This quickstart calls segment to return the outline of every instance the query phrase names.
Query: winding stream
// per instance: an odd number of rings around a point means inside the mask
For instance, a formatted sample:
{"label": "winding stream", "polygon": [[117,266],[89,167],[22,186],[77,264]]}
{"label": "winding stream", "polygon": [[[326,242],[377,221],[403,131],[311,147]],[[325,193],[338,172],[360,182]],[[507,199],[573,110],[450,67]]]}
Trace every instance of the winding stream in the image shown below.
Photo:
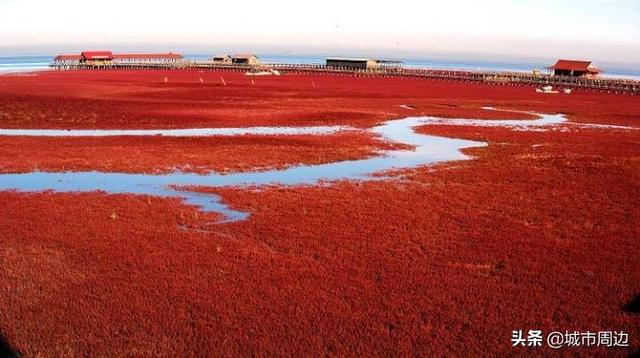
{"label": "winding stream", "polygon": [[62,129],[0,129],[0,136],[19,136],[42,137],[99,137],[122,136],[154,136],[177,137],[196,137],[219,136],[256,135],[326,135],[348,130],[354,130],[354,128],[346,126],[318,126],[314,127],[258,127],[236,128],[202,128],[180,129],[135,129],[131,130],[75,129],[68,130]]}
{"label": "winding stream", "polygon": [[[413,131],[414,127],[430,124],[504,126],[522,128],[537,128],[563,123],[567,120],[561,115],[541,115],[539,120],[482,120],[448,119],[433,117],[412,117],[388,121],[369,130],[386,140],[409,145],[415,149],[383,151],[378,156],[366,159],[342,161],[317,165],[297,165],[284,169],[224,174],[216,173],[201,174],[178,172],[166,174],[143,174],[91,172],[35,172],[16,174],[0,174],[0,190],[13,190],[23,192],[38,192],[48,190],[59,192],[84,192],[101,191],[112,194],[128,193],[153,196],[182,198],[185,203],[196,206],[206,212],[219,212],[225,215],[227,222],[241,220],[248,217],[247,213],[234,210],[225,205],[218,196],[190,191],[183,187],[237,187],[275,184],[284,185],[312,185],[325,181],[350,180],[380,180],[379,174],[389,170],[410,168],[448,161],[470,159],[460,151],[466,148],[487,146],[487,143],[467,140],[420,134]],[[332,133],[338,127],[302,127],[296,129],[297,133],[322,134]],[[214,135],[232,135],[262,132],[267,127],[244,128],[242,132],[229,128]],[[127,135],[158,135],[159,130],[143,131],[129,130]],[[87,131],[58,131],[58,136],[76,136]],[[190,136],[188,130],[170,130],[172,135]],[[283,134],[276,128],[269,128],[270,134]],[[24,131],[19,133],[46,133],[36,130]],[[98,130],[90,132],[101,134]],[[102,131],[110,133],[115,131]]]}

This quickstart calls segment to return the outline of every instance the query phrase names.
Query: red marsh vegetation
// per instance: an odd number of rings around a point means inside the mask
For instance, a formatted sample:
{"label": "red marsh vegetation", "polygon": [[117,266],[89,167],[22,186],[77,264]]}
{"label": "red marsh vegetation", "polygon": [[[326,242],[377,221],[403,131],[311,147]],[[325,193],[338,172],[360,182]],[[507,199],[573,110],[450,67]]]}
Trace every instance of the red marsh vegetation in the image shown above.
{"label": "red marsh vegetation", "polygon": [[[224,224],[209,224],[219,215],[202,213],[176,199],[97,193],[0,193],[0,336],[9,349],[28,355],[280,354],[311,355],[442,355],[465,356],[520,354],[549,355],[547,348],[511,348],[511,330],[576,331],[628,331],[633,350],[640,346],[640,316],[628,308],[640,291],[640,131],[575,127],[568,131],[523,132],[502,128],[424,125],[419,132],[489,142],[488,147],[465,150],[476,159],[400,171],[392,181],[342,182],[320,186],[201,189],[219,194],[233,208],[251,213],[248,220]],[[482,106],[567,114],[571,121],[640,126],[640,99],[630,96],[575,91],[572,95],[543,95],[528,88],[403,79],[326,76],[289,76],[249,79],[240,74],[212,72],[94,72],[46,72],[33,76],[0,76],[0,128],[142,128],[233,127],[268,125],[348,125],[367,128],[388,119],[417,115],[481,118],[508,118],[514,113],[482,111]],[[389,145],[359,132],[325,136],[204,138],[0,138],[0,171],[21,172],[34,169],[151,172],[175,167],[187,170],[244,170],[365,157]],[[632,350],[599,348],[570,348],[564,354],[625,356]],[[398,107],[401,103],[416,106],[415,111]]]}

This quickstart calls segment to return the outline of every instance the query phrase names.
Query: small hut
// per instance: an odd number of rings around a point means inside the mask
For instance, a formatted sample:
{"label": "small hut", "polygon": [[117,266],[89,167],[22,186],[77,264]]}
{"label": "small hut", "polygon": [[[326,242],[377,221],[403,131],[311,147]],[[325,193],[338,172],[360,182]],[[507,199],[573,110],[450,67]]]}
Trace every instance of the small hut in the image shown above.
{"label": "small hut", "polygon": [[228,65],[232,64],[232,57],[228,54],[220,54],[222,55],[217,55],[212,57],[211,60],[214,64],[224,65]]}
{"label": "small hut", "polygon": [[560,59],[552,66],[548,68],[552,70],[554,75],[559,76],[579,77],[592,78],[598,77],[602,72],[595,65],[592,61],[588,61],[566,60]]}
{"label": "small hut", "polygon": [[236,54],[231,57],[231,60],[232,64],[237,65],[241,65],[256,66],[261,64],[257,56],[252,54]]}
{"label": "small hut", "polygon": [[73,55],[70,54],[66,55],[59,55],[54,58],[54,64],[58,66],[61,66],[76,65],[80,63],[80,61],[84,58],[80,55]]}
{"label": "small hut", "polygon": [[366,70],[379,69],[381,66],[381,61],[373,59],[355,58],[326,58],[326,67],[331,68],[341,69],[358,70]]}

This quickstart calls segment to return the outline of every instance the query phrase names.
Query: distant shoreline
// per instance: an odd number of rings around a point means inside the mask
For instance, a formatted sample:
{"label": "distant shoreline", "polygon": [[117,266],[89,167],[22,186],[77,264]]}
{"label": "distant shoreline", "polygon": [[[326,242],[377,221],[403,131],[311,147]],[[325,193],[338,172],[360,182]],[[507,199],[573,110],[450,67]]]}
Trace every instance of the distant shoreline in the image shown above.
{"label": "distant shoreline", "polygon": [[[406,68],[440,69],[446,70],[481,71],[530,73],[535,69],[544,71],[545,67],[551,65],[537,62],[530,62],[474,60],[464,60],[456,59],[446,60],[424,59],[402,59]],[[46,69],[55,55],[27,55],[23,56],[0,56],[0,73],[29,72]],[[312,55],[259,55],[262,61],[268,63],[287,63],[320,64],[324,63],[324,57]],[[603,78],[640,80],[640,69],[636,70],[623,68],[610,68],[604,67],[604,73]],[[186,59],[203,61],[209,58],[212,54],[185,54]]]}

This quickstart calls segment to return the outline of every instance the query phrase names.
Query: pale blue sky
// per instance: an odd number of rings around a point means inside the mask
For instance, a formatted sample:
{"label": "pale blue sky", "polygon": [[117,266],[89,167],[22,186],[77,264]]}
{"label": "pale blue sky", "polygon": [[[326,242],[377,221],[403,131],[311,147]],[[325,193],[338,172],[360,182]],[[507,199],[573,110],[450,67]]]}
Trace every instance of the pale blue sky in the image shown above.
{"label": "pale blue sky", "polygon": [[253,1],[143,0],[111,0],[107,1],[69,0],[58,2],[47,0],[0,0],[0,52],[32,52],[105,48],[204,51],[219,49],[301,52],[309,51],[378,52],[420,56],[447,53],[491,55],[538,58],[575,57],[626,63],[640,62],[640,0],[486,0],[410,1],[406,0],[366,1],[328,0],[313,2],[287,0]]}

